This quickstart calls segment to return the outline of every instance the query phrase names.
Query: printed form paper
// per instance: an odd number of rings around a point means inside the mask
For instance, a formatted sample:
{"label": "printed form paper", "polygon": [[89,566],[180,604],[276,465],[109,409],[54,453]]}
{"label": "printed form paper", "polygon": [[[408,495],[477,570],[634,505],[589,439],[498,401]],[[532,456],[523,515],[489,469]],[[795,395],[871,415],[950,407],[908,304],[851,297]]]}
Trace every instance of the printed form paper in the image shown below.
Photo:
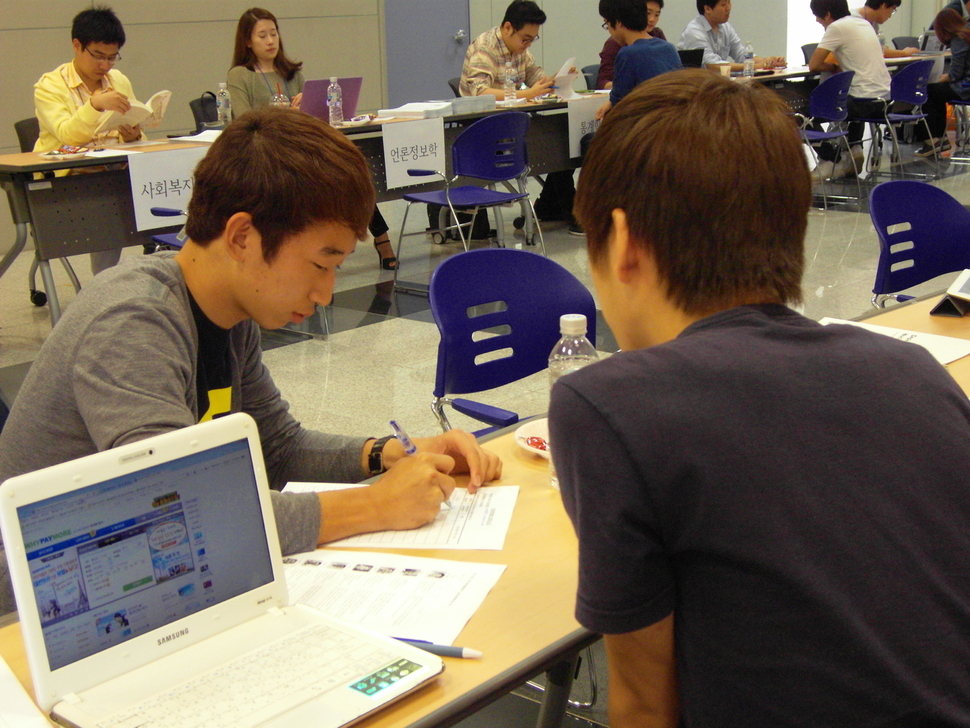
{"label": "printed form paper", "polygon": [[505,570],[505,565],[462,562],[389,554],[322,549],[284,558],[284,574],[291,603],[299,602],[316,608],[333,616],[387,635],[451,645]]}
{"label": "printed form paper", "polygon": [[970,354],[970,340],[905,330],[860,322],[849,321],[825,317],[818,322],[824,325],[833,324],[843,324],[855,326],[898,339],[923,346],[940,364],[945,365],[964,357]]}
{"label": "printed form paper", "polygon": [[0,728],[50,728],[51,724],[29,696],[4,660],[0,658],[0,707]]}
{"label": "printed form paper", "polygon": [[[444,505],[434,521],[419,528],[403,531],[387,531],[362,534],[330,543],[336,547],[502,550],[508,530],[520,486],[489,486],[481,488],[474,496],[464,488],[456,488],[451,495],[451,510]],[[291,483],[284,488],[284,492],[315,492],[355,487],[347,484]]]}
{"label": "printed form paper", "polygon": [[573,88],[573,81],[580,75],[576,72],[570,72],[575,66],[575,56],[565,62],[554,78],[554,86],[556,86],[556,94],[561,98],[565,100],[569,100],[577,97],[578,95]]}

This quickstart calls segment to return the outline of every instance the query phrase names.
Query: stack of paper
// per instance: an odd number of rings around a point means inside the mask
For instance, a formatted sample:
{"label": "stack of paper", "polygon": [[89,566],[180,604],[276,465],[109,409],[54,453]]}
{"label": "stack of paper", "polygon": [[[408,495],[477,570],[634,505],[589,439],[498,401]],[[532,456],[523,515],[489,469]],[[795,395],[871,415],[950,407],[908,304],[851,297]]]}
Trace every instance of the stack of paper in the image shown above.
{"label": "stack of paper", "polygon": [[475,113],[493,110],[496,108],[496,97],[490,94],[485,94],[478,96],[458,97],[451,102],[454,114],[462,114]]}
{"label": "stack of paper", "polygon": [[425,118],[431,118],[447,116],[452,113],[452,102],[448,101],[431,101],[427,102],[412,102],[396,108],[378,110],[378,117],[414,118],[416,119]]}

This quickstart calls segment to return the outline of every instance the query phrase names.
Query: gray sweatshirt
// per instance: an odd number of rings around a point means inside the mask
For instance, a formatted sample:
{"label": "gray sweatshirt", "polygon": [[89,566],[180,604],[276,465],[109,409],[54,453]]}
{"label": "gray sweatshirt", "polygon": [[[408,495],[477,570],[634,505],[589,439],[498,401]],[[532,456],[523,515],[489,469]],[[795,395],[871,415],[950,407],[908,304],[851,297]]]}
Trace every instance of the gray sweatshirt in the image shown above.
{"label": "gray sweatshirt", "polygon": [[[199,421],[196,387],[198,339],[185,282],[171,253],[130,259],[96,277],[80,293],[44,343],[20,391],[0,437],[0,480],[193,424]],[[278,491],[289,480],[355,482],[364,478],[359,461],[365,438],[338,436],[307,430],[293,418],[261,359],[259,327],[247,320],[235,326],[229,335],[232,364],[232,412],[245,411],[257,421],[271,487]],[[272,499],[283,554],[315,549],[320,523],[319,502],[314,494],[273,494]],[[0,616],[15,609],[5,556],[0,544]]]}

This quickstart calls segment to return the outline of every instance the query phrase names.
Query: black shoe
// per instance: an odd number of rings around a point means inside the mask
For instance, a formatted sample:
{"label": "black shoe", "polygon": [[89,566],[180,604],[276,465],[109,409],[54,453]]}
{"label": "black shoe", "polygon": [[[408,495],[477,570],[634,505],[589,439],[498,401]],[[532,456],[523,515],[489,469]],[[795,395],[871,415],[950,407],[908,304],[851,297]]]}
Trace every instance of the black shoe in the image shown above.
{"label": "black shoe", "polygon": [[579,236],[584,236],[585,232],[583,228],[576,222],[570,222],[567,229],[569,234]]}

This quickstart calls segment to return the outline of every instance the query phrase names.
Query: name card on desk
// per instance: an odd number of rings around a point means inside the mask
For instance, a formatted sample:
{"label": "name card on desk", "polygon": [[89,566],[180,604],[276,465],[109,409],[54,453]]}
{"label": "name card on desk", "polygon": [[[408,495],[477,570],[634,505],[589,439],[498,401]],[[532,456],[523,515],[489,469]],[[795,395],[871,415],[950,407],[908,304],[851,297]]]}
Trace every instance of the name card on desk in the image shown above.
{"label": "name card on desk", "polygon": [[445,145],[443,119],[439,117],[383,125],[383,140],[386,188],[391,189],[433,182],[441,182],[437,176],[414,177],[407,175],[407,169],[422,169],[446,172],[446,149]]}
{"label": "name card on desk", "polygon": [[595,119],[596,112],[608,99],[607,95],[595,94],[569,100],[567,108],[568,120],[569,158],[576,158],[580,156],[580,141],[586,134],[595,132],[601,122]]}
{"label": "name card on desk", "polygon": [[195,147],[133,155],[128,158],[129,172],[136,224],[136,230],[141,231],[184,224],[186,216],[170,217],[153,216],[150,209],[154,207],[165,207],[182,210],[186,209],[192,192],[194,167],[208,150],[208,146]]}

